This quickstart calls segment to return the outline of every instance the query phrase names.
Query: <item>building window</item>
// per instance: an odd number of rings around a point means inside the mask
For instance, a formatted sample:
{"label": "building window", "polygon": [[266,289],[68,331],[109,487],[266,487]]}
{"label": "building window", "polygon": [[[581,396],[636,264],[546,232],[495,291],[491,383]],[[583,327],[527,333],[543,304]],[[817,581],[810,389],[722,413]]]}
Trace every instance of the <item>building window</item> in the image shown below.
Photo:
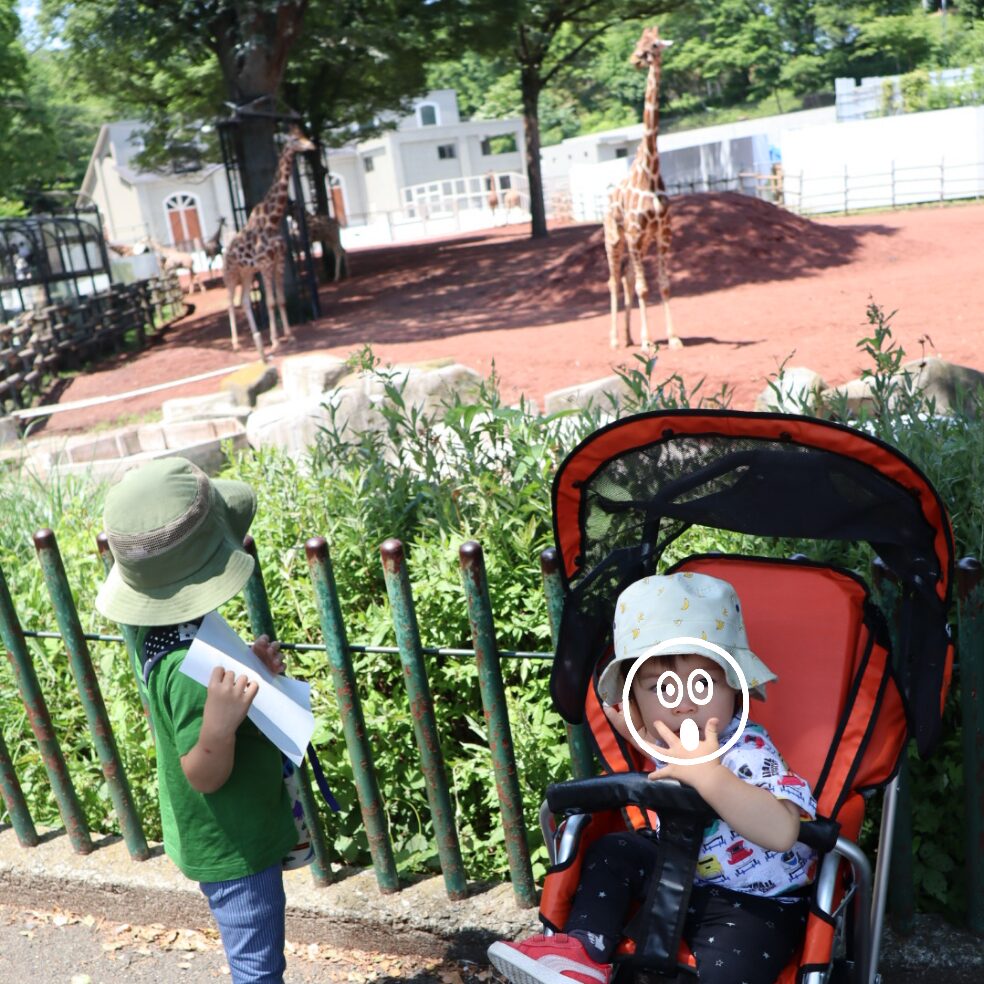
{"label": "building window", "polygon": [[444,160],[451,159],[457,158],[456,145],[452,144],[446,144],[437,146],[438,158]]}
{"label": "building window", "polygon": [[374,161],[372,157],[363,158],[363,166],[366,173],[372,172],[374,169]]}
{"label": "building window", "polygon": [[168,196],[164,201],[164,209],[172,244],[181,249],[198,249],[202,236],[202,227],[197,196],[189,193],[179,192]]}
{"label": "building window", "polygon": [[481,153],[485,156],[508,153],[513,153],[517,151],[517,142],[515,134],[504,134],[502,135],[483,138],[481,142]]}
{"label": "building window", "polygon": [[434,126],[439,124],[439,120],[438,109],[436,105],[431,103],[423,103],[418,106],[417,110],[419,126]]}
{"label": "building window", "polygon": [[615,151],[615,159],[628,157],[628,148],[624,147],[618,147]]}

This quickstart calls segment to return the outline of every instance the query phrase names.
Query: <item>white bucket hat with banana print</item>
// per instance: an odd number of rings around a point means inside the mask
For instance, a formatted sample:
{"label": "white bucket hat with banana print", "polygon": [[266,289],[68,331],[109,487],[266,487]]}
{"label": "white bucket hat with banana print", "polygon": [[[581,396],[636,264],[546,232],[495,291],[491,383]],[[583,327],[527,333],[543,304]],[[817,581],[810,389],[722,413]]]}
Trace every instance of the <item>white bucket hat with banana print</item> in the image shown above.
{"label": "white bucket hat with banana print", "polygon": [[[750,697],[765,701],[765,684],[778,678],[749,647],[739,598],[732,585],[722,579],[694,572],[680,572],[667,575],[652,575],[633,583],[620,594],[616,603],[613,632],[614,655],[599,678],[598,691],[605,704],[621,704],[624,676],[634,660],[657,645],[679,637],[691,637],[715,644],[729,653],[741,669],[746,679]],[[709,648],[695,652],[721,665],[729,685],[736,690],[742,689],[737,674],[729,662]],[[695,645],[683,643],[663,648],[661,655],[694,654]]]}

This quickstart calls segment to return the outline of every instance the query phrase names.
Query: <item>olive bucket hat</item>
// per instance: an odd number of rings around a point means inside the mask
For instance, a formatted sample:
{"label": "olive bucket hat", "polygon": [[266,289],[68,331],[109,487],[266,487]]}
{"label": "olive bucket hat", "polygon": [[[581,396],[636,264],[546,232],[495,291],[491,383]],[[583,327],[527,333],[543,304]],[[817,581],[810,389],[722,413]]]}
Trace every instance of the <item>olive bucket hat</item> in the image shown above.
{"label": "olive bucket hat", "polygon": [[242,590],[253,571],[254,561],[241,544],[256,510],[255,494],[248,484],[227,480],[211,480],[201,469],[186,459],[174,457],[156,460],[127,473],[108,493],[104,513],[104,525],[115,562],[95,601],[99,612],[120,623],[141,626],[167,625],[190,620],[214,610]]}

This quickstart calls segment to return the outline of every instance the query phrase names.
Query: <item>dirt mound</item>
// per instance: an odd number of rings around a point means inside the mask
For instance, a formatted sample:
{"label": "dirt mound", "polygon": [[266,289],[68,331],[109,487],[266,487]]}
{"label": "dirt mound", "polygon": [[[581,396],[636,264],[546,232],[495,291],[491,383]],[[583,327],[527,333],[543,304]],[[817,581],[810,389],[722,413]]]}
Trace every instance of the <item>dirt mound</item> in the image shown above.
{"label": "dirt mound", "polygon": [[[855,229],[818,223],[756,198],[729,192],[674,197],[671,201],[673,248],[671,259],[672,296],[703,293],[741,283],[793,278],[818,269],[849,263],[859,241]],[[558,299],[581,301],[607,291],[608,272],[603,232],[600,228],[553,259],[539,276],[537,287]],[[651,293],[655,294],[655,244],[647,255],[647,270]]]}

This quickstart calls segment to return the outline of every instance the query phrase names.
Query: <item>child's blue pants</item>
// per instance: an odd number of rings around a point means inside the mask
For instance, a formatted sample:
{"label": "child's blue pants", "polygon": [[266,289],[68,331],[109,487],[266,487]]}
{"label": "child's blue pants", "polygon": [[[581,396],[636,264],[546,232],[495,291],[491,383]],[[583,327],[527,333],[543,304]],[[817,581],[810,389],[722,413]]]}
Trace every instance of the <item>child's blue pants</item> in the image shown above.
{"label": "child's blue pants", "polygon": [[282,984],[286,963],[284,955],[285,935],[285,898],[281,865],[279,863],[256,874],[223,882],[199,883],[218,925],[233,984]]}

